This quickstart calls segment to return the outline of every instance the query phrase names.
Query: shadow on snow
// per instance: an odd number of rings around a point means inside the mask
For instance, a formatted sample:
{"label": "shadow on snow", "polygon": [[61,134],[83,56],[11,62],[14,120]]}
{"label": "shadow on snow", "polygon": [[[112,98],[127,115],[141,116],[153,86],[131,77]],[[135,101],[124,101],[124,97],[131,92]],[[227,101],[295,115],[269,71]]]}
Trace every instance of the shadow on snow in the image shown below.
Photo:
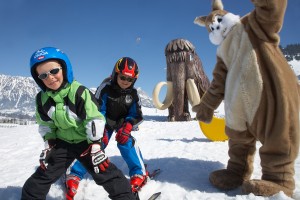
{"label": "shadow on snow", "polygon": [[[23,187],[8,186],[5,188],[0,188],[0,199],[7,200],[19,200],[21,198],[22,188]],[[51,196],[47,195],[47,200],[57,200],[57,198],[49,197]]]}
{"label": "shadow on snow", "polygon": [[[175,184],[189,191],[196,190],[207,193],[219,193],[217,192],[225,193],[229,196],[236,196],[237,194],[241,194],[240,188],[234,190],[228,191],[221,191],[210,184],[209,179],[209,174],[213,171],[225,168],[224,164],[216,161],[188,160],[190,159],[172,157],[167,157],[163,158],[154,159],[146,160],[145,158],[145,162],[148,166],[148,169],[150,172],[156,169],[160,168],[161,172],[154,180],[161,182]],[[110,157],[110,159],[127,177],[128,175],[128,170],[127,166],[122,157],[118,156]]]}
{"label": "shadow on snow", "polygon": [[[197,190],[201,192],[212,193],[220,192],[224,192],[217,189],[210,184],[209,179],[209,175],[212,171],[224,168],[225,167],[222,163],[215,161],[189,160],[189,159],[173,157],[167,157],[163,158],[154,159],[146,160],[145,158],[145,162],[148,166],[148,169],[150,172],[155,169],[160,168],[161,172],[155,179],[156,181],[165,182],[177,185],[189,191],[193,190]],[[9,186],[5,188],[0,188],[0,195],[1,199],[9,199],[11,200],[20,199],[22,187],[15,187]],[[110,159],[112,163],[114,163],[128,178],[128,169],[126,164],[121,156],[111,156]],[[240,193],[239,189],[226,192],[230,196],[234,196]],[[53,198],[48,195],[46,200],[53,200],[56,198]],[[92,180],[91,176],[88,174],[84,177]]]}

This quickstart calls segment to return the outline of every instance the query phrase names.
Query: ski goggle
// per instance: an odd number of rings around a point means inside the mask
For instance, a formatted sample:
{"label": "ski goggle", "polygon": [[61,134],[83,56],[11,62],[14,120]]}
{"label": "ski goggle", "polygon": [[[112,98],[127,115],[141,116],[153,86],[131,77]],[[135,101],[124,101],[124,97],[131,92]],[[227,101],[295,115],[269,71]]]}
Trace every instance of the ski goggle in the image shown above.
{"label": "ski goggle", "polygon": [[134,78],[128,77],[122,76],[124,75],[119,75],[119,76],[122,81],[133,82],[134,80]]}
{"label": "ski goggle", "polygon": [[50,75],[54,75],[58,74],[59,70],[63,68],[61,67],[56,67],[58,68],[54,68],[49,71],[45,73],[43,73],[39,75],[38,76],[39,79],[43,80],[47,78],[48,78],[49,75],[52,74]]}

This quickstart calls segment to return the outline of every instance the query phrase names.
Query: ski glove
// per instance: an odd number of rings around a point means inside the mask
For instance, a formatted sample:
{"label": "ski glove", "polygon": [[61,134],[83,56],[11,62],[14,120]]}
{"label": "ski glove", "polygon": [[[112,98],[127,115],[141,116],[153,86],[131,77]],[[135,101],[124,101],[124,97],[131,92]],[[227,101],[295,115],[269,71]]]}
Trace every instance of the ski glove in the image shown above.
{"label": "ski glove", "polygon": [[89,146],[87,150],[82,153],[81,156],[85,156],[89,154],[91,158],[92,163],[94,168],[94,172],[98,174],[100,171],[104,172],[109,166],[110,161],[109,160],[105,153],[101,150],[101,146],[99,142],[95,142]]}
{"label": "ski glove", "polygon": [[104,146],[104,149],[108,144],[108,140],[109,142],[107,131],[107,129],[104,129],[103,136],[101,140]]}
{"label": "ski glove", "polygon": [[116,135],[116,141],[120,144],[125,144],[131,136],[130,134],[132,129],[132,124],[128,122],[124,122],[122,126],[118,131]]}
{"label": "ski glove", "polygon": [[40,163],[40,167],[45,171],[47,168],[48,164],[48,160],[49,160],[52,148],[56,145],[56,141],[55,139],[51,139],[47,141],[46,140],[45,148],[40,155],[39,161]]}

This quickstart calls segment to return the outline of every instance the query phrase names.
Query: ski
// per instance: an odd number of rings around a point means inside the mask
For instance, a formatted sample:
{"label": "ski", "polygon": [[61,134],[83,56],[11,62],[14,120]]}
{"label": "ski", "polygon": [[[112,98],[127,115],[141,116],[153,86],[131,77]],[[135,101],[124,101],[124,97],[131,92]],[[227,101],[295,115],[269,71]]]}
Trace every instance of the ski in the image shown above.
{"label": "ski", "polygon": [[[153,194],[150,196],[151,197],[147,199],[149,200],[154,200],[158,198],[161,194],[161,192],[158,192]],[[134,192],[136,199],[136,200],[140,200],[138,193],[137,191],[135,194]]]}
{"label": "ski", "polygon": [[150,173],[149,173],[148,177],[151,179],[155,178],[161,171],[159,168],[154,170]]}
{"label": "ski", "polygon": [[161,192],[156,192],[158,193],[154,193],[148,200],[154,200],[158,198],[161,194]]}
{"label": "ski", "polygon": [[[152,172],[148,174],[148,176],[151,180],[153,178],[160,173],[161,169],[160,171],[160,168],[158,168],[152,171]],[[146,163],[145,165],[145,169],[147,169],[148,165]]]}
{"label": "ski", "polygon": [[151,179],[155,178],[159,173],[160,175],[161,170],[160,169],[157,169],[153,170],[149,175],[150,180]]}
{"label": "ski", "polygon": [[159,174],[161,170],[160,169],[156,169],[154,170],[150,173],[148,175],[147,179],[145,179],[145,180],[141,186],[140,187],[136,187],[135,190],[136,191],[142,190],[141,189],[145,184],[146,186],[146,184],[149,178],[151,180],[154,178]]}
{"label": "ski", "polygon": [[[153,179],[162,171],[159,168],[152,171],[152,172],[148,174],[148,179],[152,180]],[[144,184],[141,187],[135,188],[137,192],[134,193],[136,197],[136,200],[140,200],[139,196],[138,194],[141,189],[145,184],[146,186],[146,184],[148,180],[146,179]],[[152,194],[150,198],[147,200],[154,200],[158,198],[161,194],[161,192],[157,192],[157,193]]]}

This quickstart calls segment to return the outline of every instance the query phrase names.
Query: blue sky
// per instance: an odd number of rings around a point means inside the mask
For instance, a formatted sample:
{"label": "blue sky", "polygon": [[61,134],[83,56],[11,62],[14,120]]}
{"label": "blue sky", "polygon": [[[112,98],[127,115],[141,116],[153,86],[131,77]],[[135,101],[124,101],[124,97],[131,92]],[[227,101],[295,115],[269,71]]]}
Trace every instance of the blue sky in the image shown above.
{"label": "blue sky", "polygon": [[[67,54],[71,61],[75,77],[79,82],[88,87],[97,87],[104,78],[110,75],[115,63],[120,57],[129,56],[136,60],[140,68],[140,75],[135,87],[140,87],[151,96],[153,88],[158,82],[166,80],[166,64],[164,49],[168,42],[177,38],[183,38],[188,40],[196,47],[196,51],[203,63],[205,71],[211,81],[216,55],[216,46],[210,43],[206,29],[193,23],[194,17],[208,14],[211,9],[211,1],[207,0],[126,0],[53,0],[49,1],[43,0],[9,0],[0,2],[0,24],[1,28],[0,47],[0,58],[1,62],[0,74],[19,76],[30,76],[29,65],[29,58],[36,49],[47,46],[52,46],[60,48]],[[289,0],[283,28],[280,33],[282,46],[295,43],[300,43],[300,0]],[[225,9],[235,14],[242,16],[254,9],[250,0],[223,0]]]}

